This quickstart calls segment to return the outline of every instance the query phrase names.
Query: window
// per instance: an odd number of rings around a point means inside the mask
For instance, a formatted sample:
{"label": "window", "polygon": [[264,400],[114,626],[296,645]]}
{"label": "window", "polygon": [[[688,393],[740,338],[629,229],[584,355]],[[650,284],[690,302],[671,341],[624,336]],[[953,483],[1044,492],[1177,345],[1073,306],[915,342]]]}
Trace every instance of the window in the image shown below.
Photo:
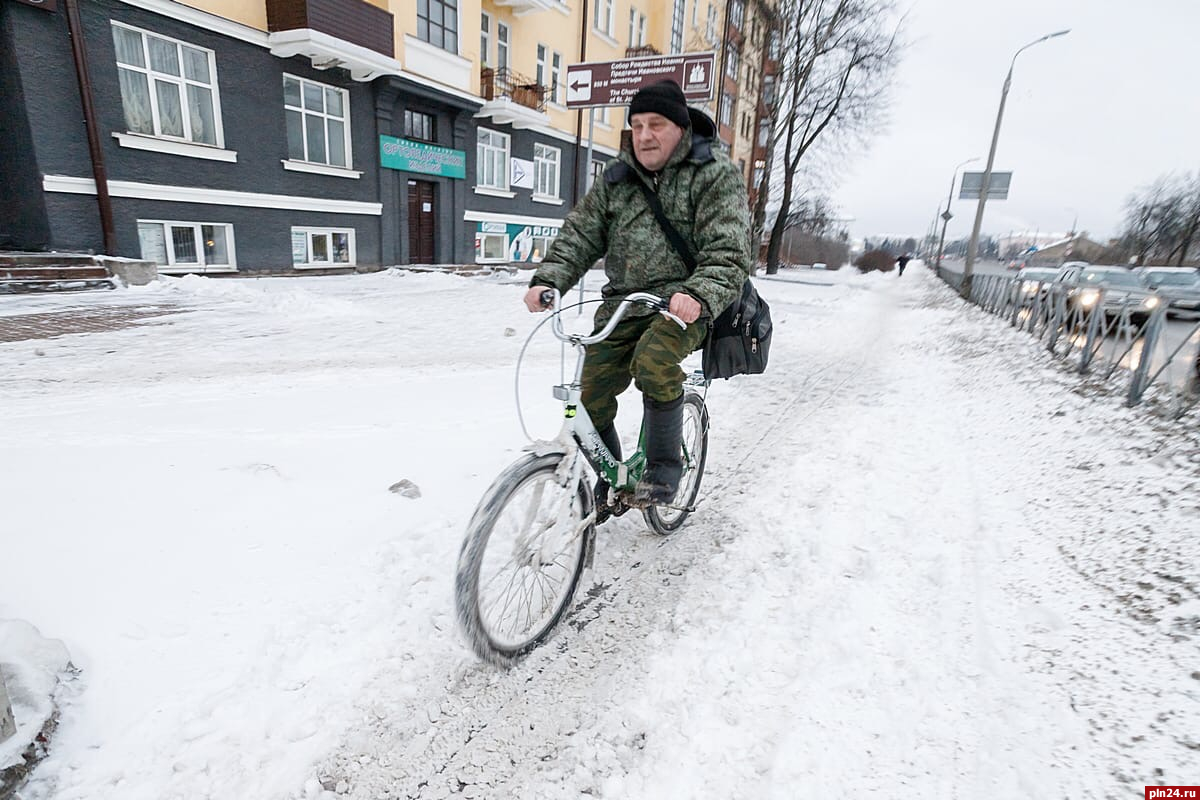
{"label": "window", "polygon": [[684,16],[686,0],[674,0],[671,25],[670,42],[670,48],[672,53],[678,53],[682,51],[683,47]]}
{"label": "window", "polygon": [[727,93],[723,93],[722,97],[720,113],[720,124],[728,127],[731,123],[734,101],[733,97]]}
{"label": "window", "polygon": [[744,20],[744,8],[742,0],[732,0],[730,8],[730,16],[732,24],[736,29],[741,30]]}
{"label": "window", "polygon": [[509,158],[510,136],[500,133],[483,128],[479,128],[477,142],[477,186],[505,191],[509,190]]}
{"label": "window", "polygon": [[480,61],[482,65],[486,66],[490,65],[491,41],[491,16],[485,12],[481,12],[480,47]]}
{"label": "window", "polygon": [[726,76],[737,82],[739,72],[740,60],[740,52],[737,44],[732,41],[728,43],[728,57],[726,63]]}
{"label": "window", "polygon": [[458,0],[417,0],[417,28],[418,38],[453,54],[458,54]]}
{"label": "window", "polygon": [[595,123],[606,126],[610,126],[609,107],[605,106],[592,109],[593,119]]}
{"label": "window", "polygon": [[593,23],[595,29],[599,32],[611,37],[613,33],[614,25],[614,4],[613,0],[596,0]]}
{"label": "window", "polygon": [[404,114],[404,137],[411,139],[429,142],[436,142],[436,134],[435,119],[433,115],[405,109]]}
{"label": "window", "polygon": [[693,0],[692,8],[691,21],[691,27],[696,28],[698,24],[698,16],[699,0]]}
{"label": "window", "polygon": [[507,69],[510,65],[510,30],[508,25],[502,22],[497,22],[497,63],[496,65],[498,69]]}
{"label": "window", "polygon": [[182,42],[112,23],[120,89],[126,124],[128,132],[223,147],[215,58],[213,51],[188,45]]}
{"label": "window", "polygon": [[762,98],[764,103],[768,105],[772,104],[774,100],[775,78],[774,73],[764,76],[762,83]]}
{"label": "window", "polygon": [[769,52],[769,58],[776,61],[779,60],[781,53],[781,44],[778,31],[773,29],[770,35]]}
{"label": "window", "polygon": [[716,43],[716,32],[717,10],[711,1],[707,9],[706,32],[706,40],[711,43]]}
{"label": "window", "polygon": [[561,151],[557,148],[535,143],[534,150],[535,172],[535,185],[534,192],[535,196],[559,199],[559,184]]}
{"label": "window", "polygon": [[769,141],[771,130],[771,119],[765,118],[760,120],[758,134],[758,141],[757,143],[759,147],[766,147]]}
{"label": "window", "polygon": [[477,262],[486,262],[508,262],[508,254],[509,238],[506,234],[478,233],[477,238]]}
{"label": "window", "polygon": [[142,259],[157,263],[165,272],[170,270],[198,272],[233,270],[235,264],[233,252],[233,225],[220,223],[197,223],[170,221],[138,220],[138,230]]}
{"label": "window", "polygon": [[765,161],[761,160],[754,161],[754,168],[752,182],[754,188],[757,189],[761,187],[765,171]]}
{"label": "window", "polygon": [[533,248],[531,252],[530,261],[533,263],[540,263],[544,258],[550,247],[557,237],[553,235],[535,235],[533,238]]}
{"label": "window", "polygon": [[739,159],[738,164],[739,172],[745,177],[746,169],[746,163],[745,159]]}
{"label": "window", "polygon": [[554,52],[552,56],[551,81],[551,87],[550,98],[553,103],[561,103],[560,89],[564,86],[562,71],[562,55],[558,52]]}
{"label": "window", "polygon": [[294,266],[308,267],[321,266],[351,266],[356,262],[354,229],[293,227],[291,231],[292,245],[292,261]]}
{"label": "window", "polygon": [[[548,87],[547,96],[551,103],[560,103],[560,88],[562,84],[562,53],[549,51],[547,47],[539,43],[537,47],[536,74],[536,81],[538,85]],[[550,63],[546,64],[548,57]]]}
{"label": "window", "polygon": [[628,36],[628,47],[643,47],[646,43],[646,31],[647,19],[646,15],[639,13],[636,9],[631,7],[630,12]]}
{"label": "window", "polygon": [[349,97],[346,90],[284,74],[283,79],[284,99],[289,159],[342,167],[349,167],[350,133],[348,118]]}

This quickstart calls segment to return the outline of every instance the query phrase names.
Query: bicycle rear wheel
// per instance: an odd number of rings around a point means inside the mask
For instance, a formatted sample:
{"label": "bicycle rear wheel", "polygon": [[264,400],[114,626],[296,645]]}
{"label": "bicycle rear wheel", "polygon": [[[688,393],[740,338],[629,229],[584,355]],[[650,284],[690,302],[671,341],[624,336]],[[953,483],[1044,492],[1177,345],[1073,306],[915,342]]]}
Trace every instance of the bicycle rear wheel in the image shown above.
{"label": "bicycle rear wheel", "polygon": [[456,604],[459,623],[470,645],[481,659],[500,666],[509,666],[546,639],[569,607],[584,567],[589,539],[594,530],[591,490],[582,479],[557,474],[564,457],[561,453],[538,456],[529,454],[506,469],[488,489],[473,514],[459,556],[456,579]]}
{"label": "bicycle rear wheel", "polygon": [[692,392],[686,392],[684,397],[682,427],[683,469],[678,491],[674,500],[670,505],[652,506],[643,511],[644,518],[653,531],[661,535],[668,535],[678,530],[690,514],[698,495],[706,461],[709,419],[707,410],[702,397]]}

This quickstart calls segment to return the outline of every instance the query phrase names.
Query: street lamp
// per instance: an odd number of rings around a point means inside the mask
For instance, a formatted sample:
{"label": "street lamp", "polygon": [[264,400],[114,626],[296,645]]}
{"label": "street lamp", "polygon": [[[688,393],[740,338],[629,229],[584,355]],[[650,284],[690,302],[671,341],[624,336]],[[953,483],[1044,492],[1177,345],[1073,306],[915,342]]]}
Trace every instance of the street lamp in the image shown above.
{"label": "street lamp", "polygon": [[973,268],[987,194],[989,190],[992,171],[1006,98],[1011,84],[1012,73],[1017,56],[1026,49],[1044,41],[1070,33],[1069,29],[1048,34],[1029,43],[1017,50],[1012,59],[1003,87],[992,140],[986,167],[982,177],[979,199],[972,233],[967,252],[962,285],[962,297],[969,297],[973,278]]}
{"label": "street lamp", "polygon": [[954,169],[952,176],[946,209],[942,216],[943,223],[941,235],[936,258],[936,267],[940,268],[943,254],[944,244],[947,226],[949,221],[953,216],[950,210],[952,199],[954,185],[957,179],[958,170],[965,165],[979,160],[979,157],[974,157],[958,164]]}

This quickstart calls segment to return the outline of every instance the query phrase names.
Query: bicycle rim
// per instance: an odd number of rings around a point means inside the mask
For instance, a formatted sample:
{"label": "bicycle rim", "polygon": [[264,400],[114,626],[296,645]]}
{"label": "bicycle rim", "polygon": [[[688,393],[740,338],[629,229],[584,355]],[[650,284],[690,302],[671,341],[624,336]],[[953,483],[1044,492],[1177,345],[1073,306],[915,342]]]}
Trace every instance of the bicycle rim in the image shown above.
{"label": "bicycle rim", "polygon": [[683,406],[682,435],[684,466],[675,500],[668,506],[653,506],[644,510],[643,514],[648,525],[658,534],[667,535],[675,532],[683,525],[699,493],[707,454],[708,414],[703,401],[698,395],[688,392]]}
{"label": "bicycle rim", "polygon": [[563,481],[557,474],[562,454],[527,456],[509,467],[490,487],[473,515],[460,553],[456,585],[456,602],[460,624],[470,644],[481,659],[506,667],[544,641],[570,605],[584,565],[588,538],[592,529],[590,496],[583,481]]}

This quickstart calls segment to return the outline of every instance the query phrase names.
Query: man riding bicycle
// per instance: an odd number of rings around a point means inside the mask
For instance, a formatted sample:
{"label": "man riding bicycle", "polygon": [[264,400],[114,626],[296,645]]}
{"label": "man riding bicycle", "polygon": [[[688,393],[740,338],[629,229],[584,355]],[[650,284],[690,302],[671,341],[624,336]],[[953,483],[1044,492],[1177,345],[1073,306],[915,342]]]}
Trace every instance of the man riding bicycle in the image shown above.
{"label": "man riding bicycle", "polygon": [[[596,332],[604,326],[624,296],[641,290],[669,299],[669,310],[689,325],[685,330],[648,308],[632,309],[607,339],[589,348],[582,373],[582,400],[606,446],[620,459],[620,440],[614,425],[618,397],[633,381],[643,395],[647,468],[633,498],[639,503],[668,504],[675,498],[683,467],[680,449],[684,375],[679,363],[704,343],[708,324],[738,297],[752,264],[748,200],[742,176],[725,155],[713,151],[716,126],[703,112],[688,107],[678,83],[667,80],[644,87],[633,97],[629,108],[632,137],[623,137],[620,155],[606,166],[603,175],[569,215],[531,281],[524,302],[532,313],[544,310],[540,295],[550,286],[565,294],[600,257],[604,259],[607,283],[601,291],[605,299],[595,316]],[[690,269],[660,224],[639,182],[654,192],[666,216],[694,258],[695,270]],[[600,522],[611,514],[606,482],[597,483],[597,515]]]}

